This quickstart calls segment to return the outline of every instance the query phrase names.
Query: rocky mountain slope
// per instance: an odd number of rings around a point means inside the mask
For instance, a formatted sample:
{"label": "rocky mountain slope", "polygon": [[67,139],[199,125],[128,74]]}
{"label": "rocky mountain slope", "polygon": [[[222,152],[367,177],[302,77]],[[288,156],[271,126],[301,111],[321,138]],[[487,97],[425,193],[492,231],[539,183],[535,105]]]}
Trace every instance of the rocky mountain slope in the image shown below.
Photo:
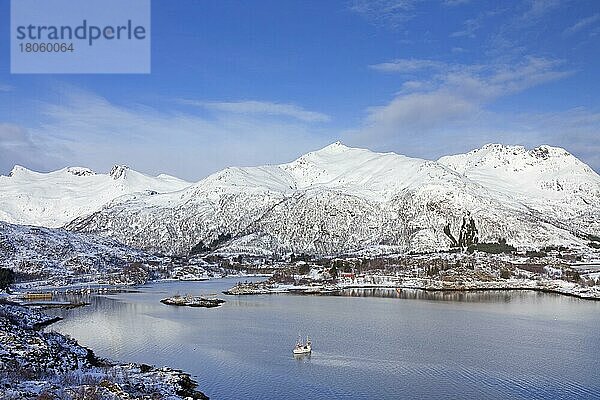
{"label": "rocky mountain slope", "polygon": [[0,266],[13,269],[17,274],[18,280],[61,280],[56,283],[65,283],[71,278],[79,279],[85,276],[94,278],[101,276],[105,278],[114,273],[122,276],[123,270],[128,268],[132,262],[146,262],[155,258],[140,250],[134,249],[109,238],[103,238],[96,235],[70,232],[63,229],[57,229],[16,225],[0,222]]}
{"label": "rocky mountain slope", "polygon": [[77,217],[97,211],[105,204],[119,197],[129,195],[135,197],[135,193],[151,194],[176,191],[188,187],[189,183],[167,175],[151,177],[132,170],[125,166],[114,166],[109,174],[99,174],[87,168],[71,167],[48,173],[38,173],[16,165],[8,176],[0,176],[0,220],[15,224],[36,225],[50,227],[60,227]]}
{"label": "rocky mountain slope", "polygon": [[600,211],[600,176],[565,150],[546,146],[531,150],[512,146],[490,145],[463,155],[445,157],[436,162],[406,157],[392,153],[378,153],[334,143],[318,151],[309,153],[288,164],[241,168],[229,168],[212,175],[183,190],[158,194],[143,194],[115,199],[100,210],[80,217],[68,224],[68,229],[85,232],[97,232],[136,247],[181,254],[191,251],[280,255],[288,252],[320,254],[403,252],[423,252],[449,249],[467,236],[471,242],[497,242],[501,239],[518,248],[537,249],[548,246],[587,247],[589,235],[598,236],[600,231],[597,221]]}

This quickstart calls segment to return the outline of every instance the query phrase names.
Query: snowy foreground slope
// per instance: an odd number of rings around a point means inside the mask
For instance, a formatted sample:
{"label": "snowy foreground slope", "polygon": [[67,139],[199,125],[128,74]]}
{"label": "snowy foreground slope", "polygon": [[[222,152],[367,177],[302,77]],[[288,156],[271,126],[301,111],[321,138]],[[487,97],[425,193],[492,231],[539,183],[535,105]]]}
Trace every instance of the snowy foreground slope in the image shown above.
{"label": "snowy foreground slope", "polygon": [[123,166],[114,166],[110,174],[98,174],[87,168],[71,167],[48,173],[38,173],[16,165],[8,176],[0,176],[0,220],[16,224],[35,225],[50,227],[60,227],[77,217],[97,211],[105,204],[119,197],[141,192],[147,194],[170,192],[188,187],[189,183],[167,175],[160,175],[156,177],[150,177]]}
{"label": "snowy foreground slope", "polygon": [[[578,248],[587,247],[589,235],[600,236],[600,176],[565,150],[546,146],[531,150],[516,146],[489,145],[469,153],[431,161],[347,147],[338,142],[317,151],[309,153],[288,164],[240,168],[227,168],[181,190],[160,190],[113,198],[98,210],[68,212],[78,218],[67,224],[67,229],[84,232],[96,232],[136,247],[186,255],[190,250],[272,255],[290,252],[324,255],[346,253],[423,252],[447,249],[453,245],[449,234],[458,240],[464,219],[473,219],[480,242],[496,242],[503,238],[511,245],[524,249],[561,245]],[[45,213],[42,218],[27,220],[31,224],[47,225]],[[5,196],[5,183],[15,176],[0,180],[0,196]],[[78,204],[78,200],[70,197],[69,204]],[[18,184],[11,186],[16,194]]]}

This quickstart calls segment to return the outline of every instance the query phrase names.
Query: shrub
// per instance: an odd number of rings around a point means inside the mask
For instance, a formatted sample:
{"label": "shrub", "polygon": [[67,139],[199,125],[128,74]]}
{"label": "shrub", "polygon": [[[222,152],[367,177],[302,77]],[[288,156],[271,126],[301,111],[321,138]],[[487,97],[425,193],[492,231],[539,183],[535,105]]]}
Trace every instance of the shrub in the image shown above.
{"label": "shrub", "polygon": [[595,236],[595,235],[588,234],[587,236],[588,240],[592,241],[593,242],[599,242],[600,244],[600,238],[599,236]]}
{"label": "shrub", "polygon": [[303,264],[298,267],[298,273],[301,275],[307,275],[310,271],[310,265],[308,264]]}
{"label": "shrub", "polygon": [[527,251],[526,253],[527,257],[534,258],[539,258],[546,257],[547,255],[547,253],[543,251]]}

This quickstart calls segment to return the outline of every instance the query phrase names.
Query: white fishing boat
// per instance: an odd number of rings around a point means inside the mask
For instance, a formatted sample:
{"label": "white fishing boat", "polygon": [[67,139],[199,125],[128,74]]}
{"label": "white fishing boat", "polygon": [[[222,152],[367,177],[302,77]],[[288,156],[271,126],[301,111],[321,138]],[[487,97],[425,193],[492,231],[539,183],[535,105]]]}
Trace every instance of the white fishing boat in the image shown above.
{"label": "white fishing boat", "polygon": [[309,337],[307,335],[307,339],[305,343],[302,343],[301,339],[299,338],[293,350],[293,354],[295,355],[310,354],[311,352],[311,342]]}

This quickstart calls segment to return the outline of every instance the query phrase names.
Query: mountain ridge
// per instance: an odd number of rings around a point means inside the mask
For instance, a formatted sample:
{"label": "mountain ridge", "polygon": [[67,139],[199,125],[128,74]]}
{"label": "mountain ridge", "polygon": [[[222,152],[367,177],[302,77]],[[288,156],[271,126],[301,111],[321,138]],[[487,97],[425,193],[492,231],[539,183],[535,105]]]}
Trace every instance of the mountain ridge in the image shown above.
{"label": "mountain ridge", "polygon": [[[495,242],[502,238],[519,247],[533,249],[555,245],[585,247],[585,234],[597,234],[599,227],[591,222],[600,212],[591,200],[596,197],[595,191],[564,196],[558,206],[550,207],[547,198],[524,199],[503,187],[495,187],[488,181],[471,177],[452,168],[451,158],[440,162],[407,157],[393,153],[378,153],[334,143],[322,149],[308,153],[289,163],[252,167],[230,167],[216,173],[179,192],[137,197],[105,208],[90,216],[73,221],[68,229],[105,234],[135,246],[180,254],[197,247],[225,253],[278,254],[301,252],[323,255],[369,251],[420,252],[448,250],[453,242],[443,230],[448,225],[457,237],[464,217],[474,218],[481,241]],[[506,156],[500,165],[511,165],[521,150],[508,146],[488,145],[484,150],[496,149]],[[579,165],[579,161],[564,150],[547,151],[542,146],[538,151],[542,160],[560,155],[570,160],[566,166]],[[585,176],[577,175],[576,180],[586,179],[586,184],[600,189],[599,177],[590,169]],[[546,212],[558,213],[547,217]]]}
{"label": "mountain ridge", "polygon": [[7,176],[0,175],[0,220],[20,225],[35,225],[53,228],[61,227],[79,216],[97,211],[104,205],[121,196],[141,192],[151,193],[170,192],[188,187],[191,183],[166,175],[152,177],[116,164],[108,174],[97,173],[87,167],[68,167],[45,173],[35,172],[17,164]]}
{"label": "mountain ridge", "polygon": [[[473,219],[481,241],[494,242],[504,238],[511,245],[528,249],[562,245],[584,248],[586,235],[600,235],[600,176],[564,149],[546,146],[528,150],[523,147],[491,144],[464,154],[443,157],[436,161],[408,157],[394,153],[380,153],[349,147],[337,141],[317,151],[309,152],[288,163],[253,167],[229,167],[192,184],[169,191],[133,191],[115,196],[89,212],[82,212],[65,225],[75,231],[99,233],[135,247],[175,254],[187,254],[193,247],[215,252],[278,255],[292,252],[325,255],[362,252],[424,252],[450,249],[453,245],[445,227],[457,237],[464,218]],[[128,168],[117,168],[109,177],[126,180],[137,173]]]}

